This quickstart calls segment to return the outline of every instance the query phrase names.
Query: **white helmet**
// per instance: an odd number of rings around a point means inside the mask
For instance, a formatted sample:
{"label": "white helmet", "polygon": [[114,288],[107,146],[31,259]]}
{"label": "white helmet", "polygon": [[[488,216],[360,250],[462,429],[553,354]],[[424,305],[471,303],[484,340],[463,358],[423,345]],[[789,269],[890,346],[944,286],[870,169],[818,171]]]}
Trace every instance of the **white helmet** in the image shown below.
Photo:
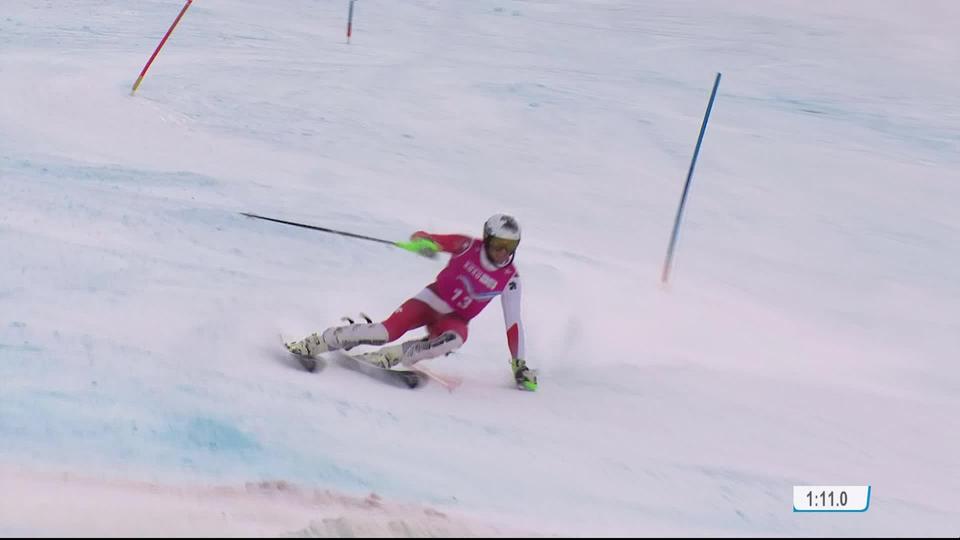
{"label": "white helmet", "polygon": [[521,237],[520,228],[516,219],[511,216],[503,214],[495,214],[485,222],[483,236],[485,242],[491,237],[496,238],[519,241]]}
{"label": "white helmet", "polygon": [[483,242],[487,257],[493,260],[490,250],[506,249],[510,256],[505,260],[501,262],[494,262],[498,266],[503,266],[512,263],[515,253],[521,238],[520,229],[516,219],[511,216],[502,214],[496,214],[488,219],[484,226]]}

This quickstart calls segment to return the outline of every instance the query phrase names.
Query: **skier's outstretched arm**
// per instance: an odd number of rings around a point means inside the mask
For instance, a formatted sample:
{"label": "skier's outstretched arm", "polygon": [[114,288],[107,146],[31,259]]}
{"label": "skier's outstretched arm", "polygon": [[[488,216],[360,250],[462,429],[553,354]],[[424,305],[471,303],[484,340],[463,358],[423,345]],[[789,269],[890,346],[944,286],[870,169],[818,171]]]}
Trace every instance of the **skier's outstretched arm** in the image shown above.
{"label": "skier's outstretched arm", "polygon": [[521,286],[519,274],[515,274],[508,283],[502,294],[501,299],[507,336],[507,341],[511,356],[511,365],[518,386],[528,390],[537,390],[537,374],[526,366],[525,357],[525,338],[521,315]]}
{"label": "skier's outstretched arm", "polygon": [[430,240],[437,244],[442,252],[458,254],[467,249],[472,241],[472,237],[456,234],[433,234],[423,231],[418,231],[411,235],[411,240],[422,238]]}

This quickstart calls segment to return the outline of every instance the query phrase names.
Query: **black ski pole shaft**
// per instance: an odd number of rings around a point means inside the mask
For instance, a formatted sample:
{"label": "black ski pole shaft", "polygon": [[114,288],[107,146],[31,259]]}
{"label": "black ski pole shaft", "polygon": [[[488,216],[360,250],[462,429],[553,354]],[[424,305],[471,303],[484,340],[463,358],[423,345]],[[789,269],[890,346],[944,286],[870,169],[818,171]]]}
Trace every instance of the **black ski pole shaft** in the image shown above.
{"label": "black ski pole shaft", "polygon": [[269,221],[287,225],[336,234],[348,237],[372,241],[389,245],[396,246],[396,242],[368,236],[317,226],[268,217],[245,212],[240,213],[247,217]]}

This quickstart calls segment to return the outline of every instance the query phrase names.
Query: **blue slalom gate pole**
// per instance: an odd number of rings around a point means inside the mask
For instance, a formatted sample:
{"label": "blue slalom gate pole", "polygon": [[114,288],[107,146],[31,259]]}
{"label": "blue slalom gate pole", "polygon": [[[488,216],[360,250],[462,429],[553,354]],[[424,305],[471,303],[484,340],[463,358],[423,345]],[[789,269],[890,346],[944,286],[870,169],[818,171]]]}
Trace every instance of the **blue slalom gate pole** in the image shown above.
{"label": "blue slalom gate pole", "polygon": [[721,77],[721,73],[718,72],[716,76],[711,94],[694,152],[679,205],[667,253],[662,272],[662,282],[667,283],[669,276],[671,265],[682,216],[689,190],[696,163],[717,92]]}

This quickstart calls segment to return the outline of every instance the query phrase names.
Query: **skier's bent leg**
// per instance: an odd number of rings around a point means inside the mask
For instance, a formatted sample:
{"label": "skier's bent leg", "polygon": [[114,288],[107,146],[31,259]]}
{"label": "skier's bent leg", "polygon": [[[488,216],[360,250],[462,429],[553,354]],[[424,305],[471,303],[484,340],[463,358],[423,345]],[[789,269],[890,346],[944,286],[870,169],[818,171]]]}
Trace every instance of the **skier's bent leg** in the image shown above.
{"label": "skier's bent leg", "polygon": [[406,366],[410,366],[420,361],[438,357],[451,353],[463,345],[464,341],[460,335],[452,331],[447,331],[435,337],[407,341],[397,345],[385,347],[373,352],[360,355],[357,357],[366,361],[384,368],[389,368],[401,363]]}
{"label": "skier's bent leg", "polygon": [[446,332],[455,332],[465,343],[468,338],[468,322],[453,313],[449,313],[439,317],[428,325],[428,334],[430,338],[434,338]]}
{"label": "skier's bent leg", "polygon": [[397,309],[387,319],[382,322],[388,333],[388,342],[398,339],[409,331],[429,324],[435,320],[439,315],[434,309],[424,302],[415,298],[411,298],[406,301]]}
{"label": "skier's bent leg", "polygon": [[329,328],[321,333],[314,333],[300,341],[286,344],[287,348],[293,353],[305,356],[314,356],[321,353],[341,349],[348,350],[358,345],[366,344],[373,345],[381,345],[389,342],[387,329],[380,322],[370,324],[356,324]]}
{"label": "skier's bent leg", "polygon": [[372,323],[368,324],[355,324],[337,327],[331,327],[324,331],[321,337],[330,350],[342,349],[347,350],[359,345],[383,345],[389,341],[388,330],[380,323]]}
{"label": "skier's bent leg", "polygon": [[341,349],[348,350],[359,345],[381,345],[396,340],[408,331],[434,322],[441,315],[425,303],[416,299],[408,299],[387,319],[381,323],[359,324],[329,328],[322,332],[314,333],[300,341],[287,343],[286,347],[293,353],[304,356],[315,356],[321,353]]}

